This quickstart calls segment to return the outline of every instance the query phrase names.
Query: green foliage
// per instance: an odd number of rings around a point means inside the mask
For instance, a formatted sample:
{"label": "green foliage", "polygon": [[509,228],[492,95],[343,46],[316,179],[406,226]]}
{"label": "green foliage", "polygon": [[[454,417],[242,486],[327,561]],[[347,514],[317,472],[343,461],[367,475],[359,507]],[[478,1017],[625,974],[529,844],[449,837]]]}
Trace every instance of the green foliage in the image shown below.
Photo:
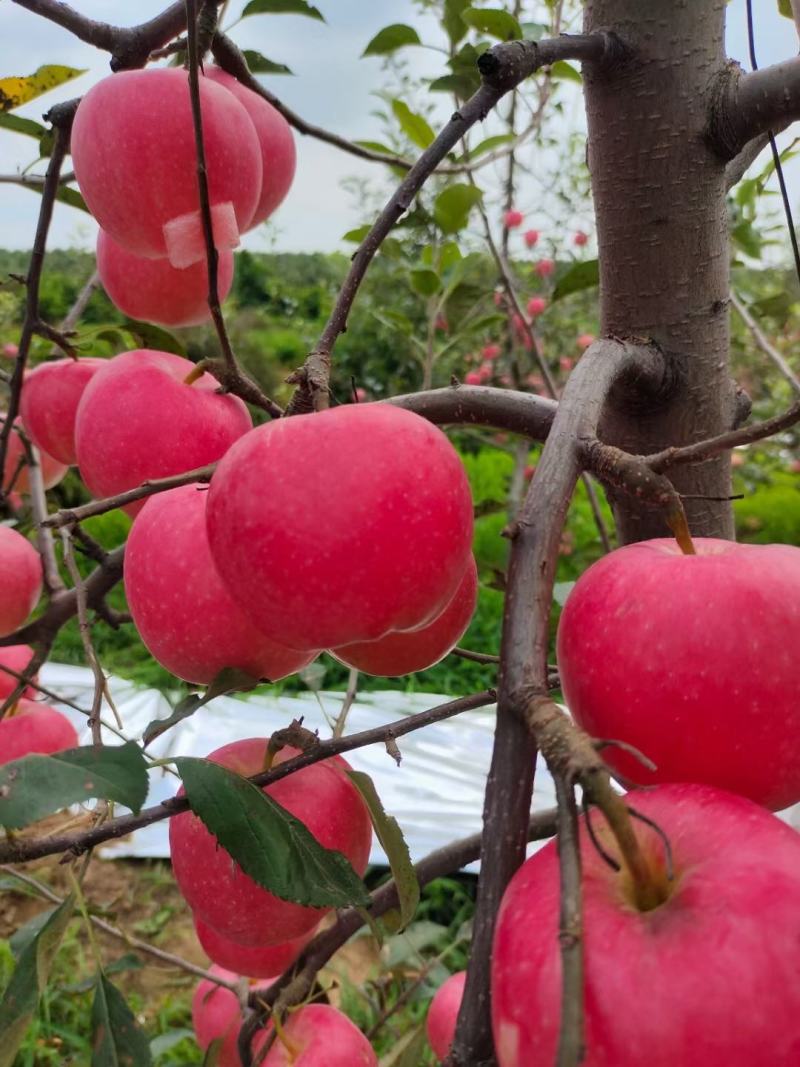
{"label": "green foliage", "polygon": [[800,479],[781,479],[778,483],[760,488],[744,499],[735,501],[734,508],[738,540],[759,544],[780,543],[800,546]]}

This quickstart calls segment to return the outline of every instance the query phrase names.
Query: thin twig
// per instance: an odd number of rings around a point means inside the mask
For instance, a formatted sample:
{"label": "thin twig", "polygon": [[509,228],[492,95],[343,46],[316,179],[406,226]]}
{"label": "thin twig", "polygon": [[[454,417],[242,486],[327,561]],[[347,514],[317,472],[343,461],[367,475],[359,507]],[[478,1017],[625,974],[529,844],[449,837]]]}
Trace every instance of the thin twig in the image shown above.
{"label": "thin twig", "polygon": [[768,339],[745,304],[735,292],[731,290],[730,297],[731,303],[734,308],[750,332],[758,348],[771,359],[785,379],[790,383],[795,392],[800,393],[800,380],[789,365],[783,356]]}
{"label": "thin twig", "polygon": [[85,656],[94,676],[95,682],[91,710],[88,721],[91,731],[94,746],[99,748],[102,744],[100,717],[103,697],[107,687],[106,679],[93,646],[87,607],[86,587],[75,560],[71,532],[67,529],[61,529],[61,535],[65,562],[75,589],[78,625]]}
{"label": "thin twig", "polygon": [[348,681],[345,696],[334,724],[332,735],[335,739],[343,736],[348,714],[356,698],[358,685],[359,671],[357,668],[351,667],[348,674]]}
{"label": "thin twig", "polygon": [[557,843],[560,873],[559,938],[561,956],[562,984],[562,1014],[556,1065],[560,1067],[570,1067],[583,1059],[585,1047],[583,1010],[584,988],[583,928],[582,907],[581,860],[574,784],[557,774],[554,778],[558,805],[558,822]]}

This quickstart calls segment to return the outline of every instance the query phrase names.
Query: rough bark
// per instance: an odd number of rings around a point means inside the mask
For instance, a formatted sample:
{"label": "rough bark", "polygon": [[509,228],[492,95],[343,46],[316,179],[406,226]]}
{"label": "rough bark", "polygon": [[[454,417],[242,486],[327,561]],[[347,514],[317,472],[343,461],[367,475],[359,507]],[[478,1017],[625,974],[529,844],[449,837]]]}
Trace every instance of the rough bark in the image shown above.
{"label": "rough bark", "polygon": [[[596,209],[600,255],[601,325],[603,336],[654,340],[672,360],[676,383],[670,397],[659,410],[642,412],[629,395],[617,395],[608,410],[600,433],[604,440],[632,452],[649,453],[673,444],[684,444],[728,430],[735,421],[735,393],[728,367],[728,234],[725,195],[725,165],[705,139],[714,84],[727,65],[723,47],[725,0],[707,0],[689,4],[681,0],[588,0],[585,9],[585,31],[612,30],[630,47],[632,55],[612,69],[583,64],[589,135],[589,163]],[[729,456],[723,455],[675,473],[675,485],[680,493],[723,498],[730,493]],[[662,517],[652,511],[640,511],[627,499],[612,499],[621,543],[669,534]],[[689,499],[685,504],[693,534],[733,537],[731,506],[723,500]]]}

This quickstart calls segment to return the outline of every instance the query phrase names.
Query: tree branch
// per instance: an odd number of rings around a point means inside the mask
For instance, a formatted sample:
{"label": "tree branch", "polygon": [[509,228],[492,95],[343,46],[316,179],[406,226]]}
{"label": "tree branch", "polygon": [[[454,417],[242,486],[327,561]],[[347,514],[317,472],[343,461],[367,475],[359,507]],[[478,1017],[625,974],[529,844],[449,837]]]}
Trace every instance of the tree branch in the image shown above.
{"label": "tree branch", "polygon": [[720,80],[719,89],[709,117],[709,141],[721,159],[732,160],[752,142],[762,135],[779,130],[800,118],[800,56],[744,75],[738,68],[728,68]]}
{"label": "tree branch", "polygon": [[[317,742],[301,755],[282,763],[272,770],[254,776],[249,780],[259,786],[269,785],[300,769],[335,755],[373,744],[393,740],[433,723],[494,703],[497,694],[492,690],[485,690],[387,724],[344,737]],[[37,839],[19,839],[0,843],[0,863],[10,862],[17,863],[60,853],[68,853],[72,856],[80,855],[106,841],[126,836],[136,830],[188,810],[189,806],[187,797],[176,797],[144,810],[137,815],[122,816],[85,831]]]}
{"label": "tree branch", "polygon": [[771,359],[782,375],[790,384],[796,393],[800,393],[800,381],[783,356],[768,339],[747,307],[732,289],[730,296],[731,304],[750,332],[758,348]]}

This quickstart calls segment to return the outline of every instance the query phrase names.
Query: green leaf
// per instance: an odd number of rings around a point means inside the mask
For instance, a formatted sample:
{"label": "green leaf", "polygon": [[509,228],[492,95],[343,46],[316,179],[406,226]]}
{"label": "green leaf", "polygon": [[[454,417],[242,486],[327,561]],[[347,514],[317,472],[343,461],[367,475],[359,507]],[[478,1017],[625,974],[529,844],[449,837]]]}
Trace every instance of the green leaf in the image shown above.
{"label": "green leaf", "polygon": [[389,147],[379,142],[368,140],[357,140],[354,143],[370,150],[390,156],[396,155],[396,153]]}
{"label": "green leaf", "polygon": [[51,756],[31,755],[10,762],[0,767],[0,824],[8,829],[20,828],[74,803],[93,798],[102,798],[117,801],[137,813],[143,805],[148,789],[147,767],[141,750],[135,742],[130,741],[120,746],[84,747],[66,750]]}
{"label": "green leaf", "polygon": [[391,1051],[381,1058],[378,1067],[415,1067],[424,1062],[424,1053],[427,1046],[426,1028],[424,1023],[406,1032],[392,1047]]}
{"label": "green leaf", "polygon": [[27,76],[15,76],[0,78],[0,111],[10,111],[63,84],[85,73],[87,69],[79,69],[60,65],[48,64],[38,68],[34,74]]}
{"label": "green leaf", "polygon": [[470,0],[445,0],[442,18],[442,23],[451,41],[455,45],[466,35],[468,27],[462,16],[462,12],[470,6]]}
{"label": "green leaf", "polygon": [[463,100],[469,98],[477,89],[480,83],[480,77],[476,70],[475,76],[463,73],[445,75],[431,81],[428,88],[434,92],[442,92],[453,93]]}
{"label": "green leaf", "polygon": [[370,776],[362,772],[348,770],[348,776],[361,794],[368,808],[375,832],[388,860],[397,889],[400,914],[400,929],[404,929],[414,917],[420,898],[419,882],[412,863],[408,847],[400,826],[394,817],[387,814]]}
{"label": "green leaf", "polygon": [[[74,207],[87,213],[88,215],[89,211],[82,196],[78,190],[66,185],[60,185],[56,194],[56,200]],[[42,194],[43,186],[30,183],[22,183],[21,187],[30,190],[38,195]]]}
{"label": "green leaf", "polygon": [[320,11],[305,0],[251,0],[246,4],[241,16],[243,18],[250,15],[267,13],[278,14],[293,14],[302,15],[325,22],[324,18]]}
{"label": "green leaf", "polygon": [[449,930],[443,925],[426,920],[421,920],[412,924],[403,932],[387,940],[383,953],[387,969],[392,970],[410,963],[419,963],[422,951],[440,945],[448,940]]}
{"label": "green leaf", "polygon": [[342,236],[342,240],[357,243],[361,243],[368,234],[372,228],[370,224],[366,224],[351,230]]}
{"label": "green leaf", "polygon": [[467,184],[454,184],[446,187],[435,199],[433,212],[436,223],[444,233],[456,233],[466,226],[472,209],[483,198],[480,190],[474,186]]}
{"label": "green leaf", "polygon": [[169,331],[153,324],[132,319],[126,317],[122,325],[132,336],[138,347],[146,349],[168,352],[187,357],[185,345]]}
{"label": "green leaf", "polygon": [[323,847],[304,825],[259,788],[232,771],[204,759],[181,757],[176,762],[191,808],[246,874],[258,884],[281,899],[315,907],[367,906],[371,898],[344,854]]}
{"label": "green leaf", "polygon": [[573,293],[595,287],[599,284],[599,262],[596,258],[576,263],[567,270],[559,279],[554,289],[552,298],[553,302]]}
{"label": "green leaf", "polygon": [[[139,957],[132,953],[126,954],[104,966],[106,975],[114,974],[132,970],[141,970],[144,966]],[[93,988],[96,982],[96,977],[90,977],[76,983],[60,987],[61,991],[72,994],[88,992]]]}
{"label": "green leaf", "polygon": [[514,134],[502,134],[492,136],[482,141],[468,152],[463,154],[460,161],[473,160],[482,155],[514,140]]}
{"label": "green leaf", "polygon": [[30,119],[21,117],[7,112],[0,112],[0,128],[26,135],[39,139],[49,132],[44,126]]}
{"label": "green leaf", "polygon": [[194,1031],[186,1028],[168,1030],[154,1038],[150,1042],[150,1052],[154,1062],[162,1056],[169,1052],[182,1041],[186,1039],[194,1040],[195,1036]]}
{"label": "green leaf", "polygon": [[[51,908],[37,914],[16,930],[9,939],[9,946],[15,959],[19,960],[26,948],[33,942],[56,909]],[[24,883],[18,882],[17,886],[22,887]]]}
{"label": "green leaf", "polygon": [[791,0],[778,0],[778,10],[780,14],[788,18],[793,19],[793,13],[791,5]]}
{"label": "green leaf", "polygon": [[785,291],[781,291],[753,302],[751,309],[758,318],[769,317],[776,319],[780,325],[784,326],[791,312],[793,306],[797,299]]}
{"label": "green leaf", "polygon": [[289,67],[284,64],[273,61],[269,59],[259,52],[251,49],[245,49],[243,53],[250,71],[254,74],[285,74],[292,75],[293,71]]}
{"label": "green leaf", "polygon": [[567,62],[562,60],[554,62],[550,68],[550,72],[553,78],[582,83],[582,76],[579,70]]}
{"label": "green leaf", "polygon": [[456,242],[451,241],[445,243],[442,247],[439,254],[439,269],[443,274],[463,261],[461,250]]}
{"label": "green leaf", "polygon": [[51,968],[74,908],[74,899],[71,894],[49,916],[48,920],[22,954],[0,1002],[0,1067],[11,1067],[15,1060],[17,1051],[37,1010],[39,998],[47,983]]}
{"label": "green leaf", "polygon": [[407,104],[395,98],[392,102],[392,110],[406,136],[416,145],[423,149],[429,146],[435,138],[435,133],[425,118],[411,111]]}
{"label": "green leaf", "polygon": [[120,991],[100,972],[97,977],[91,1014],[92,1034],[92,1052],[91,1067],[151,1067],[152,1061],[148,1039],[138,1026],[132,1012]]}
{"label": "green leaf", "polygon": [[731,235],[734,242],[744,253],[752,258],[760,258],[762,247],[762,239],[755,227],[749,221],[742,221],[732,228]]}
{"label": "green leaf", "polygon": [[523,35],[522,29],[516,18],[505,10],[477,8],[471,7],[462,12],[461,17],[467,25],[502,41],[522,39]]}
{"label": "green leaf", "polygon": [[143,743],[145,747],[173,726],[194,714],[198,709],[217,697],[234,692],[253,690],[259,683],[259,679],[238,668],[225,668],[212,680],[204,694],[190,694],[179,702],[168,717],[151,721],[144,730]]}
{"label": "green leaf", "polygon": [[224,1038],[220,1037],[214,1039],[207,1048],[202,1063],[202,1067],[219,1067],[220,1058],[224,1043]]}
{"label": "green leaf", "polygon": [[425,297],[430,296],[439,291],[442,286],[441,280],[436,272],[430,269],[416,269],[411,271],[409,277],[411,288],[420,295]]}
{"label": "green leaf", "polygon": [[405,24],[397,23],[385,27],[376,34],[367,45],[361,58],[372,55],[387,55],[403,47],[422,44],[417,32],[414,28]]}

